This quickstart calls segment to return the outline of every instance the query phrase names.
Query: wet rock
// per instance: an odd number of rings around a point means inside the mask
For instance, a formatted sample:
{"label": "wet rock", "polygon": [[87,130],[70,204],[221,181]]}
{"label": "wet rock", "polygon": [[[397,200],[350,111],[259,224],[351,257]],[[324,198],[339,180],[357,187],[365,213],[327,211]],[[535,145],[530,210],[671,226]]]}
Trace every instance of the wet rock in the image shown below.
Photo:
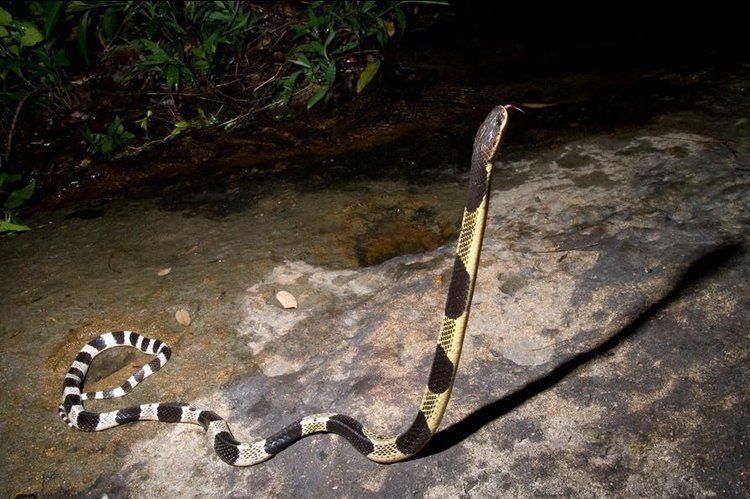
{"label": "wet rock", "polygon": [[[324,206],[354,206],[362,190],[300,193],[300,207],[274,212],[279,190],[243,211],[223,218],[189,217],[154,206],[111,206],[105,219],[54,221],[22,237],[2,241],[0,372],[5,392],[0,418],[1,494],[194,495],[360,496],[635,495],[743,496],[748,490],[750,394],[748,222],[748,167],[750,127],[737,121],[749,111],[747,101],[727,91],[736,81],[718,83],[693,110],[662,116],[651,124],[527,151],[522,161],[500,160],[469,328],[452,400],[442,430],[416,459],[386,467],[369,462],[338,436],[320,435],[303,440],[265,464],[243,471],[220,462],[199,427],[141,423],[91,435],[69,430],[55,415],[63,374],[82,344],[100,330],[129,328],[169,342],[175,351],[169,364],[125,400],[90,403],[93,410],[154,401],[189,401],[225,416],[241,441],[264,437],[304,413],[338,411],[353,415],[378,432],[402,431],[410,423],[425,382],[448,284],[453,244],[356,269],[356,259],[315,260],[320,251],[343,255],[361,233],[329,220],[308,227],[293,223],[315,199]],[[163,312],[181,306],[200,313],[200,320],[185,329]],[[97,387],[119,377],[111,362],[96,363],[91,375]],[[274,293],[283,287],[297,297],[299,307],[290,314],[275,303]],[[408,206],[409,189],[399,187],[380,205]],[[433,186],[441,196],[462,197],[463,184],[443,182]],[[175,269],[168,279],[155,276],[166,265]],[[455,217],[445,203],[435,216]],[[174,249],[197,244],[200,249],[186,253]],[[277,230],[283,220],[292,224],[292,231]],[[734,95],[733,107],[716,107]],[[429,199],[430,185],[420,195]]]}

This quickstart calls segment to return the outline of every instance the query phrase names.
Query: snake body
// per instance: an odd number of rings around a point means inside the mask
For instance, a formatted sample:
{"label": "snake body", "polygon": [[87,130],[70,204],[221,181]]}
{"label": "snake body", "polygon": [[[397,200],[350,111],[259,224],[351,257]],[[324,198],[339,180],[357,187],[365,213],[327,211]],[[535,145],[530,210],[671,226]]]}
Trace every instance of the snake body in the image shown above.
{"label": "snake body", "polygon": [[[325,432],[334,433],[345,438],[360,452],[373,461],[383,463],[397,462],[412,456],[425,446],[440,425],[449,400],[460,356],[476,278],[488,207],[489,188],[494,158],[502,139],[508,120],[508,106],[497,106],[489,114],[478,130],[474,143],[467,200],[464,211],[447,299],[433,361],[420,406],[413,422],[402,434],[390,436],[378,435],[351,417],[336,413],[316,414],[301,418],[270,437],[250,443],[241,443],[234,438],[226,421],[214,412],[179,403],[151,403],[103,413],[85,411],[83,404],[85,400],[123,397],[146,378],[163,367],[170,358],[171,350],[165,343],[128,331],[106,333],[89,342],[80,350],[65,377],[62,402],[58,413],[68,425],[81,431],[99,431],[137,421],[154,421],[198,424],[209,434],[215,451],[223,461],[236,466],[248,466],[264,462],[306,435]],[[129,346],[156,357],[145,365],[119,387],[97,392],[83,392],[83,383],[92,360],[101,352],[118,346]]]}

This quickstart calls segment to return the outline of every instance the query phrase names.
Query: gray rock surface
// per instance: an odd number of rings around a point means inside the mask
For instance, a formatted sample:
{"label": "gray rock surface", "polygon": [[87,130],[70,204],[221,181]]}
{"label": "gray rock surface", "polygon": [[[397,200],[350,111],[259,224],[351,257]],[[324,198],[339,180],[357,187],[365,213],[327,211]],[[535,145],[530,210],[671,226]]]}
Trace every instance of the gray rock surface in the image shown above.
{"label": "gray rock surface", "polygon": [[[648,123],[525,152],[520,160],[498,162],[483,256],[463,357],[443,430],[417,459],[387,466],[370,463],[338,436],[320,435],[303,440],[264,465],[238,470],[219,461],[198,426],[141,423],[95,434],[71,431],[56,415],[63,374],[83,343],[104,330],[133,329],[171,344],[175,353],[169,364],[126,399],[89,404],[94,410],[155,401],[187,401],[224,415],[241,441],[264,436],[304,413],[340,411],[388,433],[407,427],[421,395],[447,290],[453,241],[428,252],[398,256],[366,268],[353,268],[365,229],[385,237],[394,232],[352,222],[350,217],[388,205],[431,211],[436,232],[456,221],[463,202],[462,178],[416,187],[377,179],[310,193],[278,188],[242,211],[220,218],[192,216],[141,201],[112,203],[101,218],[64,220],[59,213],[36,215],[33,232],[0,242],[0,311],[0,380],[4,389],[0,414],[0,494],[145,496],[274,495],[285,497],[600,495],[631,496],[741,496],[750,494],[750,341],[748,227],[750,152],[748,69],[714,85],[692,109],[660,116]],[[112,386],[126,378],[147,357],[119,348],[98,359],[88,386]],[[284,311],[273,296],[281,289],[293,293],[300,307]],[[193,319],[188,328],[174,321],[174,313],[184,307]]]}

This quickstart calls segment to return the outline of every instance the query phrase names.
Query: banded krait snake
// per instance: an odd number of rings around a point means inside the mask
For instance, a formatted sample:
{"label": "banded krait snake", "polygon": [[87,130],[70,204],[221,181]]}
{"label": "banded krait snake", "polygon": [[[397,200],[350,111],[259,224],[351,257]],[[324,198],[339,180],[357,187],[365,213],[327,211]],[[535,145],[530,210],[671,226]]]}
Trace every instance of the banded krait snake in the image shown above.
{"label": "banded krait snake", "polygon": [[[104,413],[85,411],[83,404],[84,400],[122,397],[139,383],[165,365],[171,354],[170,347],[158,340],[153,340],[129,331],[106,333],[89,342],[79,353],[65,377],[62,403],[58,413],[70,426],[85,431],[98,431],[136,421],[155,421],[198,424],[210,435],[216,452],[223,461],[236,466],[249,466],[265,461],[301,438],[314,433],[329,432],[343,436],[359,451],[373,461],[387,463],[404,460],[418,452],[438,429],[449,400],[462,347],[477,271],[488,207],[489,187],[494,157],[498,149],[507,124],[509,106],[497,106],[489,114],[479,129],[474,142],[468,192],[447,299],[433,362],[420,407],[412,424],[398,436],[379,436],[348,415],[336,414],[317,414],[301,418],[272,436],[252,443],[241,443],[234,438],[226,421],[215,413],[185,404],[167,403],[146,404]],[[92,359],[101,352],[117,346],[130,346],[156,357],[132,376],[119,387],[98,392],[81,392]]]}

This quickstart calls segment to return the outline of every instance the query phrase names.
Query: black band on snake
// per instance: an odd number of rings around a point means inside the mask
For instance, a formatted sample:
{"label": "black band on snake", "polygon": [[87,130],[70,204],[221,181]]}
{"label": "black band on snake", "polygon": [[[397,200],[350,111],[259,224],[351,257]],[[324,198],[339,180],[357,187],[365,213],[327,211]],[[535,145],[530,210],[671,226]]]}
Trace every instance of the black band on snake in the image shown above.
{"label": "black band on snake", "polygon": [[[139,383],[165,365],[171,354],[170,347],[158,340],[153,340],[129,331],[112,332],[101,335],[82,348],[65,377],[62,402],[58,413],[70,426],[83,431],[98,431],[137,421],[158,421],[174,423],[191,423],[199,425],[208,433],[218,456],[227,463],[237,466],[249,466],[265,461],[303,437],[315,433],[328,432],[341,435],[370,460],[382,463],[401,461],[415,454],[424,447],[439,427],[449,400],[460,356],[476,278],[487,213],[490,181],[494,158],[502,139],[507,123],[509,106],[497,106],[489,114],[479,129],[474,142],[468,192],[448,294],[433,361],[422,400],[413,423],[400,435],[384,436],[376,434],[351,417],[341,414],[317,414],[304,417],[265,439],[250,443],[241,443],[234,438],[226,421],[213,412],[196,408],[186,404],[160,403],[146,404],[103,413],[85,411],[83,404],[84,400],[123,397]],[[81,392],[87,371],[94,357],[103,351],[117,346],[129,346],[156,357],[119,387],[98,392]]]}

